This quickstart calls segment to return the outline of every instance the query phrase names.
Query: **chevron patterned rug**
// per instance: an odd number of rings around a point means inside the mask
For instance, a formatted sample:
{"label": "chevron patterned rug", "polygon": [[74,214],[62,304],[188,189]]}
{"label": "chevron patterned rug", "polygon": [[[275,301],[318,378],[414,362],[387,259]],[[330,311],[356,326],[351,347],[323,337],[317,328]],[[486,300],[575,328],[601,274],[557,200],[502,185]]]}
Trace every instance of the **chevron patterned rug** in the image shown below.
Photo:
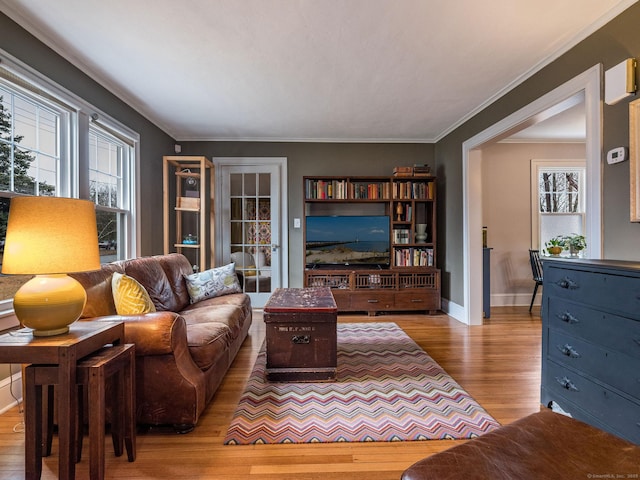
{"label": "chevron patterned rug", "polygon": [[263,346],[234,415],[224,441],[228,445],[291,443],[409,441],[440,439],[462,439],[473,438],[496,428],[500,425],[444,371],[441,367],[394,323],[355,323],[337,325],[338,359],[337,381],[328,383],[270,383],[265,380],[266,355]]}

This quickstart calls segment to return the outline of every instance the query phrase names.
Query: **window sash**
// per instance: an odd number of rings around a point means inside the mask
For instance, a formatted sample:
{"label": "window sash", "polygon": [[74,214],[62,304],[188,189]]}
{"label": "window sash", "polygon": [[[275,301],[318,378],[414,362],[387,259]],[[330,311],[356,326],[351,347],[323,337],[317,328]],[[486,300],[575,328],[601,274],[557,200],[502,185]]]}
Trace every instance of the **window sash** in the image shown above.
{"label": "window sash", "polygon": [[[89,131],[94,130],[118,145],[115,173],[110,165],[108,180],[118,190],[117,201],[105,206],[97,205],[96,210],[113,216],[117,225],[117,258],[110,258],[104,261],[127,258],[136,254],[135,204],[133,200],[136,192],[135,162],[139,146],[139,135],[105,114],[97,112],[95,107],[33,70],[0,51],[0,95],[7,89],[15,98],[28,99],[27,105],[35,104],[35,110],[42,112],[44,116],[35,122],[44,121],[51,127],[51,111],[55,114],[58,130],[55,136],[55,148],[48,144],[45,149],[38,141],[47,139],[51,142],[52,136],[38,139],[32,135],[28,142],[29,151],[35,152],[37,158],[33,172],[45,174],[50,179],[54,170],[57,184],[54,195],[64,197],[89,198],[89,169],[86,155],[89,143]],[[12,313],[12,298],[0,299],[0,317]],[[0,186],[0,197],[11,197],[22,194],[13,189]],[[45,192],[34,190],[33,194],[42,194]],[[1,240],[5,233],[0,229]]]}

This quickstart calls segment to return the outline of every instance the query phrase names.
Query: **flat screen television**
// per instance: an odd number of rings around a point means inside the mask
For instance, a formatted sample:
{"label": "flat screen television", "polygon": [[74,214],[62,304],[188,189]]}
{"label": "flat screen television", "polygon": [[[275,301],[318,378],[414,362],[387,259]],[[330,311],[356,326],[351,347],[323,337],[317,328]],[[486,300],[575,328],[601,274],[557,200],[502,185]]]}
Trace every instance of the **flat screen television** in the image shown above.
{"label": "flat screen television", "polygon": [[306,239],[305,246],[307,268],[331,265],[341,265],[345,266],[354,265],[388,267],[390,263],[390,216],[379,215],[357,216],[307,216],[305,228]]}

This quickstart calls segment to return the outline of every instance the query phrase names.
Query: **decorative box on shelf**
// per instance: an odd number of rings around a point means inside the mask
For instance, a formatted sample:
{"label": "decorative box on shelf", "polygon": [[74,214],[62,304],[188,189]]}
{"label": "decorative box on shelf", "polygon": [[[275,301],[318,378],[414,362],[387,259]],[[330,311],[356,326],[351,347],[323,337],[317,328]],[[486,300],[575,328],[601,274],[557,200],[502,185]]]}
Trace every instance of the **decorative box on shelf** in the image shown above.
{"label": "decorative box on shelf", "polygon": [[177,197],[177,208],[188,209],[192,209],[196,210],[200,208],[200,198],[188,197]]}

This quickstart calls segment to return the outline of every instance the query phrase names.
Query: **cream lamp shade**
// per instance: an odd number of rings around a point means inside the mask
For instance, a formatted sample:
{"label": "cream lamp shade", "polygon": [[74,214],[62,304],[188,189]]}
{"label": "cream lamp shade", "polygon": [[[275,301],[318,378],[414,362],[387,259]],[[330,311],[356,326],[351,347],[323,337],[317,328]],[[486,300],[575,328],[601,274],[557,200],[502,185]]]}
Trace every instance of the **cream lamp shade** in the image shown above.
{"label": "cream lamp shade", "polygon": [[79,318],[86,302],[86,293],[83,287],[66,273],[97,270],[100,266],[95,205],[85,200],[55,197],[15,197],[11,199],[2,265],[2,274],[32,274],[37,275],[19,289],[14,298],[14,310],[22,325],[34,329],[35,336],[47,336],[67,333],[69,325]]}

